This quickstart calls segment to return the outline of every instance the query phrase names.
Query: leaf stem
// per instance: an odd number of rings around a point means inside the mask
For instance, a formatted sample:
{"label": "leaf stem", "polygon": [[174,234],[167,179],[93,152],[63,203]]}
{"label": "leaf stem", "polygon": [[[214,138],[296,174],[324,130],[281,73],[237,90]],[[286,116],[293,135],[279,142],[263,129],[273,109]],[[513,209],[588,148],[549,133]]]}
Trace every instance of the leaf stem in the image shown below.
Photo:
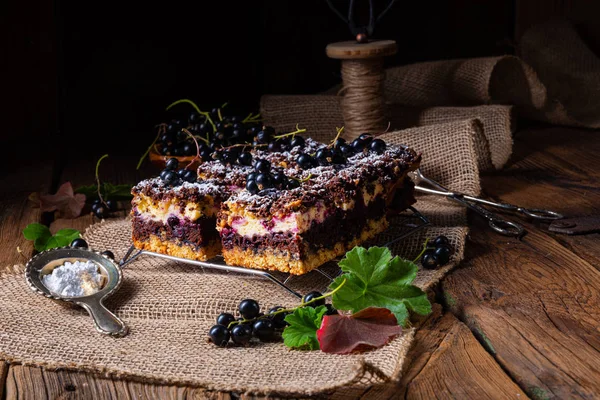
{"label": "leaf stem", "polygon": [[307,302],[302,302],[300,305],[293,308],[283,309],[277,311],[273,313],[267,314],[256,318],[250,319],[244,319],[240,321],[233,321],[228,325],[228,329],[235,325],[242,324],[255,321],[261,319],[265,319],[283,313],[290,313],[295,311],[296,309],[308,306],[311,304],[324,299],[332,296],[346,283],[346,279],[344,279],[339,286],[330,292],[326,293]]}
{"label": "leaf stem", "polygon": [[422,251],[419,254],[412,262],[414,263],[412,264],[416,264],[417,262],[423,255],[426,252],[427,248],[427,244],[429,240],[427,237],[424,243]]}
{"label": "leaf stem", "polygon": [[106,204],[101,194],[101,190],[100,188],[101,186],[99,178],[99,167],[102,160],[108,157],[108,154],[106,154],[99,158],[97,162],[95,169],[95,176],[97,184],[97,190],[98,196],[102,204],[106,205]]}

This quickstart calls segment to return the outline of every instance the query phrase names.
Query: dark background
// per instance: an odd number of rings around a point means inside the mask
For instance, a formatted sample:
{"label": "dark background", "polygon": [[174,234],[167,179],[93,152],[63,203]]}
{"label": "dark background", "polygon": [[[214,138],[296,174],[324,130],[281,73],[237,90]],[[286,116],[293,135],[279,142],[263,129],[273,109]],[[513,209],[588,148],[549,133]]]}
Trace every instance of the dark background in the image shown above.
{"label": "dark background", "polygon": [[[3,128],[0,136],[7,159],[38,153],[72,154],[94,158],[106,152],[129,152],[138,157],[153,138],[153,125],[166,120],[165,106],[179,98],[190,98],[206,109],[228,102],[230,110],[242,113],[257,111],[261,94],[298,94],[320,92],[339,82],[339,61],[327,59],[324,50],[327,43],[353,39],[348,27],[330,11],[324,0],[297,0],[160,2],[156,6],[148,2],[77,2],[61,0],[33,0],[29,2],[5,2],[1,5],[3,64]],[[385,61],[389,66],[429,60],[511,54],[519,36],[528,26],[556,15],[572,18],[594,39],[600,37],[596,22],[599,1],[506,1],[449,0],[441,1],[397,2],[376,28],[373,38],[397,40],[399,52]],[[333,0],[341,10],[347,7],[348,1]],[[376,9],[380,11],[387,1],[375,0]]]}

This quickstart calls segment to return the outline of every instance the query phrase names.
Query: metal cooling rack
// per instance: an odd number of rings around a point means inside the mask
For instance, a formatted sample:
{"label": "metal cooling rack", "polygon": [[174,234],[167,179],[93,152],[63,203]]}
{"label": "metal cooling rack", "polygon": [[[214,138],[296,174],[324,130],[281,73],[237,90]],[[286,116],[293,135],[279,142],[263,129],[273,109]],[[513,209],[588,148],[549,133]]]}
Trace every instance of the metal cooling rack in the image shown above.
{"label": "metal cooling rack", "polygon": [[[127,252],[119,264],[123,268],[132,262],[140,256],[145,255],[156,257],[205,268],[223,271],[263,277],[271,281],[295,296],[302,299],[302,295],[293,290],[289,285],[290,281],[297,276],[279,272],[274,272],[227,265],[221,256],[217,256],[207,261],[200,261],[182,258],[144,250],[138,250],[132,245]],[[406,211],[389,219],[390,224],[387,230],[377,236],[380,237],[393,238],[383,244],[377,243],[373,243],[381,246],[388,247],[401,240],[415,233],[429,224],[429,220],[413,207],[409,207]],[[332,260],[305,275],[319,273],[331,281],[342,272],[337,265],[337,260]]]}

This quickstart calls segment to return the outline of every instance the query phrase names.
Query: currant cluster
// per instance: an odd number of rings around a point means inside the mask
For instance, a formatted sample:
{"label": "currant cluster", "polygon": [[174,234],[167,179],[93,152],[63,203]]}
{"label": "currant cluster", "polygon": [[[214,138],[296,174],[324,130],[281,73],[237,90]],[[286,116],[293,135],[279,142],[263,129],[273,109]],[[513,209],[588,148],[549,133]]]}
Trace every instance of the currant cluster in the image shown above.
{"label": "currant cluster", "polygon": [[262,342],[270,342],[278,339],[280,331],[286,326],[285,317],[288,313],[282,312],[284,308],[280,306],[274,307],[269,310],[267,315],[261,312],[260,305],[256,300],[250,299],[245,299],[240,302],[238,309],[240,316],[236,319],[232,313],[221,313],[216,319],[217,324],[210,328],[209,333],[209,338],[215,345],[223,347],[227,345],[231,339],[236,345],[248,345],[253,337]]}
{"label": "currant cluster", "polygon": [[183,182],[187,182],[192,183],[196,181],[197,175],[195,171],[191,170],[184,169],[179,169],[179,161],[175,158],[169,158],[166,163],[165,168],[159,175],[163,182],[169,185],[177,186]]}
{"label": "currant cluster", "polygon": [[117,203],[112,200],[107,200],[103,201],[99,199],[93,201],[91,207],[91,211],[97,218],[102,219],[110,216],[110,213],[117,210]]}
{"label": "currant cluster", "polygon": [[271,163],[267,160],[261,159],[257,159],[253,165],[254,172],[249,173],[246,179],[246,190],[252,194],[256,194],[263,190],[273,188],[282,190],[285,189],[293,189],[300,186],[300,182],[297,180],[286,176],[281,172],[271,173]]}
{"label": "currant cluster", "polygon": [[[255,300],[251,299],[245,299],[240,302],[238,307],[239,317],[236,318],[233,314],[224,312],[217,317],[216,324],[209,329],[209,338],[211,342],[218,346],[223,347],[227,346],[230,341],[237,345],[247,346],[253,338],[263,342],[272,342],[280,339],[282,330],[288,325],[284,318],[295,310],[293,309],[286,309],[281,306],[272,307],[267,314],[262,313],[259,303]],[[303,296],[302,303],[299,307],[317,307],[323,305],[327,307],[326,315],[333,315],[339,312],[329,304],[325,304],[325,300],[320,292],[314,291]]]}
{"label": "currant cluster", "polygon": [[318,166],[324,166],[334,164],[344,164],[347,160],[347,158],[364,151],[370,151],[381,154],[385,151],[386,147],[385,141],[373,138],[373,136],[367,133],[363,133],[349,144],[342,138],[338,138],[329,146],[319,149],[314,155],[303,153],[299,154],[296,161],[301,168],[308,169]]}
{"label": "currant cluster", "polygon": [[424,268],[430,269],[434,269],[440,266],[446,265],[449,262],[450,258],[454,251],[447,237],[442,235],[440,235],[432,241],[432,246],[428,246],[422,258],[422,264]]}
{"label": "currant cluster", "polygon": [[259,137],[265,135],[266,128],[262,126],[254,119],[245,120],[241,117],[223,115],[221,108],[215,108],[207,115],[193,112],[187,117],[187,121],[176,119],[161,125],[162,132],[158,139],[158,147],[161,154],[167,156],[192,156],[197,154],[197,149],[193,138],[204,143],[200,147],[200,155],[204,161],[212,161],[215,150],[238,144],[250,144]]}

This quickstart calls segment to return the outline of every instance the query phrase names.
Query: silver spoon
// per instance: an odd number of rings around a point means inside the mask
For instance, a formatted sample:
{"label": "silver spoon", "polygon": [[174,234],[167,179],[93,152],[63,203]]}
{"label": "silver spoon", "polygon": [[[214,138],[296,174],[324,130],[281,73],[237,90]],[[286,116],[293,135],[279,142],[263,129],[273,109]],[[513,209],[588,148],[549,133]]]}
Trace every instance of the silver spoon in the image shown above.
{"label": "silver spoon", "polygon": [[[122,280],[122,272],[120,267],[111,259],[93,250],[85,248],[62,247],[41,252],[30,259],[26,266],[25,277],[31,289],[35,292],[51,299],[74,303],[84,308],[93,319],[97,330],[101,333],[117,337],[121,337],[127,334],[128,330],[125,324],[114,314],[105,307],[103,301],[117,290]],[[76,297],[70,297],[62,296],[49,290],[44,284],[42,279],[44,275],[51,273],[54,268],[67,262],[79,261],[83,262],[91,261],[97,265],[106,279],[104,286],[97,292],[91,295]]]}

